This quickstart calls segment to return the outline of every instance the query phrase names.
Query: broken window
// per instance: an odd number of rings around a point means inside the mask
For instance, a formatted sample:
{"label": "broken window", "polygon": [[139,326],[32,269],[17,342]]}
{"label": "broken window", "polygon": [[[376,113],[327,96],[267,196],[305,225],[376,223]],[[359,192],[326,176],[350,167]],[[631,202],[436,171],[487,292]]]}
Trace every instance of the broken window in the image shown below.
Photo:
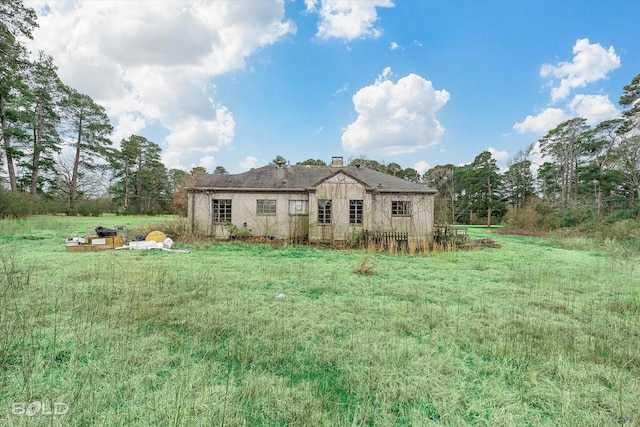
{"label": "broken window", "polygon": [[391,212],[392,216],[411,216],[411,201],[392,201]]}
{"label": "broken window", "polygon": [[363,200],[349,200],[349,224],[362,224],[363,220]]}
{"label": "broken window", "polygon": [[230,199],[215,199],[212,201],[213,221],[215,223],[222,223],[231,222],[232,200]]}
{"label": "broken window", "polygon": [[289,214],[292,215],[304,215],[308,214],[308,201],[306,200],[290,200],[289,203]]}
{"label": "broken window", "polygon": [[319,199],[318,202],[318,224],[331,224],[331,199]]}

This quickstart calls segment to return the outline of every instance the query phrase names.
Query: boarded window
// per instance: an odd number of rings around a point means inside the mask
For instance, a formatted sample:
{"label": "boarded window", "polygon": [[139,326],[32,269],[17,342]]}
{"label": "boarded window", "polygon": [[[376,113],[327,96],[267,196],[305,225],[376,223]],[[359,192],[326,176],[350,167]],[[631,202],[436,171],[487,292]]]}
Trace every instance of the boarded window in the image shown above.
{"label": "boarded window", "polygon": [[363,220],[363,200],[349,200],[349,224],[362,224]]}
{"label": "boarded window", "polygon": [[318,202],[318,224],[331,224],[331,199],[319,199]]}
{"label": "boarded window", "polygon": [[392,201],[391,212],[392,216],[411,216],[411,201]]}
{"label": "boarded window", "polygon": [[213,221],[215,223],[222,223],[231,222],[232,203],[232,199],[215,199],[212,201]]}
{"label": "boarded window", "polygon": [[276,199],[257,199],[257,206],[256,211],[257,215],[276,215]]}
{"label": "boarded window", "polygon": [[308,201],[306,200],[290,200],[289,203],[289,214],[292,215],[304,215],[308,214]]}

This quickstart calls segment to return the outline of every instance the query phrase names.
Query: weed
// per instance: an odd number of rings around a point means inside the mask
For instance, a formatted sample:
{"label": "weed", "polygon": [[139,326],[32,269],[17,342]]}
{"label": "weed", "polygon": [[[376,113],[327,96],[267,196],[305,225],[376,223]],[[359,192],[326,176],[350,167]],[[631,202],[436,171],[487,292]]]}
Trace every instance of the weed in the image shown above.
{"label": "weed", "polygon": [[370,258],[369,256],[365,256],[361,261],[359,265],[353,270],[354,273],[362,275],[371,275],[375,274],[375,265],[368,265]]}

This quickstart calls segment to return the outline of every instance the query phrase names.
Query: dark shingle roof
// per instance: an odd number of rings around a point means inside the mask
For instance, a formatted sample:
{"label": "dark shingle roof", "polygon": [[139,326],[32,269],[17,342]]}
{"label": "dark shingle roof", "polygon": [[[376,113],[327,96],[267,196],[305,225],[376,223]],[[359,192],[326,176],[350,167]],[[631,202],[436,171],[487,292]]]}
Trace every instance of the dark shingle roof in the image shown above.
{"label": "dark shingle roof", "polygon": [[328,178],[341,171],[347,175],[359,181],[366,187],[383,191],[416,192],[433,193],[437,191],[424,185],[412,182],[386,174],[362,167],[350,166],[341,167],[323,166],[308,166],[302,165],[284,166],[268,165],[263,167],[254,169],[240,174],[217,175],[209,174],[198,177],[194,184],[194,189],[210,189],[263,190],[302,191],[316,186]]}

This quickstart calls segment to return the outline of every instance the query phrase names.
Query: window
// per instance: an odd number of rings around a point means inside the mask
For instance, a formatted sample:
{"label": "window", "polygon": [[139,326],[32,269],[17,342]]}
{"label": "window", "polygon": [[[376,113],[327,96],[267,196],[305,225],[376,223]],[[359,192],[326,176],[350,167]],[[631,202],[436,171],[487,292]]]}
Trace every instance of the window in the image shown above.
{"label": "window", "polygon": [[318,202],[318,224],[331,224],[331,199],[319,199]]}
{"label": "window", "polygon": [[410,216],[411,212],[411,201],[392,201],[391,212],[392,216]]}
{"label": "window", "polygon": [[308,214],[308,201],[306,200],[290,200],[289,203],[289,214],[292,215],[304,215]]}
{"label": "window", "polygon": [[276,199],[257,199],[257,207],[256,211],[257,215],[276,215]]}
{"label": "window", "polygon": [[363,200],[350,200],[349,209],[349,224],[362,224],[363,220]]}
{"label": "window", "polygon": [[231,217],[232,199],[215,199],[212,201],[213,213],[213,223],[222,223],[231,222]]}

